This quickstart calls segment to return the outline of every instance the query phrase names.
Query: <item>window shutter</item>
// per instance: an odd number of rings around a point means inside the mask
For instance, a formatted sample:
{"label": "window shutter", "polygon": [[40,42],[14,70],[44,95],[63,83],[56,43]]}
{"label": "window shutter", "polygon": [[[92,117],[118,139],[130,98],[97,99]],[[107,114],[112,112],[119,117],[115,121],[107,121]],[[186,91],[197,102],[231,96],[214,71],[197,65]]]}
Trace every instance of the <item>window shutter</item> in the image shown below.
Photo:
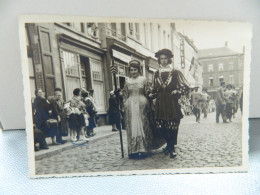
{"label": "window shutter", "polygon": [[54,70],[53,63],[53,58],[50,34],[49,30],[50,29],[39,26],[38,29],[39,36],[40,40],[40,46],[42,58],[43,70],[45,85],[45,89],[46,97],[55,95],[54,94],[55,82]]}

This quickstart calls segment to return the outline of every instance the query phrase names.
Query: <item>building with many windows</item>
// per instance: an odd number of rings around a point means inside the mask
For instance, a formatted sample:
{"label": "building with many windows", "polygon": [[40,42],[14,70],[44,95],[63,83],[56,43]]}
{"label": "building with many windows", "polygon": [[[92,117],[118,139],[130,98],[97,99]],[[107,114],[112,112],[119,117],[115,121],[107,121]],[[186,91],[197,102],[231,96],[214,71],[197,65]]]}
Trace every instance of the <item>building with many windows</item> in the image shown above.
{"label": "building with many windows", "polygon": [[227,42],[225,47],[215,48],[211,49],[199,50],[198,55],[199,60],[203,67],[203,81],[204,85],[208,90],[210,94],[214,95],[216,90],[219,86],[223,80],[226,84],[231,84],[238,88],[243,85],[243,75],[244,57],[244,53],[240,53],[227,48]]}
{"label": "building with many windows", "polygon": [[115,83],[110,68],[111,64],[117,67],[116,82],[118,88],[124,88],[125,79],[129,76],[128,64],[130,60],[135,59],[140,61],[142,65],[142,74],[147,77],[150,83],[152,83],[154,73],[158,68],[158,64],[153,54],[160,49],[165,48],[172,49],[172,24],[138,23],[36,23],[26,24],[29,68],[30,75],[31,93],[32,99],[34,96],[34,89],[41,88],[45,93],[46,98],[53,96],[55,87],[60,87],[63,91],[64,100],[68,101],[72,98],[74,88],[94,89],[94,97],[101,124],[106,123],[106,117],[108,106],[109,92],[114,89]]}
{"label": "building with many windows", "polygon": [[[153,54],[160,49],[165,48],[172,49],[172,25],[170,24],[141,23],[103,23],[99,25],[99,29],[102,29],[102,33],[100,37],[102,44],[102,48],[107,51],[106,57],[107,55],[106,62],[108,68],[112,65],[112,61],[116,65],[118,69],[118,73],[116,74],[117,86],[123,89],[125,78],[129,76],[128,64],[130,60],[135,59],[141,62],[143,71],[142,74],[147,77],[148,81],[152,83],[154,73],[159,67],[157,62]],[[113,79],[109,77],[109,82],[111,79],[109,91],[114,86]]]}

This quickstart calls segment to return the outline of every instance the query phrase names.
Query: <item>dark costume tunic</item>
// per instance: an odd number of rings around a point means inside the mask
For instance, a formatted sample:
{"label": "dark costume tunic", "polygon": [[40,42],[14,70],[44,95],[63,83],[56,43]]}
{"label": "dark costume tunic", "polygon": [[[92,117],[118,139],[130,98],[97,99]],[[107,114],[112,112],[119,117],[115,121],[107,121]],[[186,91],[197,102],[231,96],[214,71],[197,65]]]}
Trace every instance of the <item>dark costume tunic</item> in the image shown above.
{"label": "dark costume tunic", "polygon": [[180,123],[180,119],[184,117],[181,111],[181,106],[178,102],[181,96],[188,93],[190,88],[189,89],[188,83],[181,72],[177,70],[173,70],[170,72],[168,71],[159,73],[159,71],[156,72],[154,78],[154,89],[156,94],[155,113],[156,127],[161,130],[168,144],[170,139],[171,144],[176,145],[177,143],[177,138],[178,128]]}

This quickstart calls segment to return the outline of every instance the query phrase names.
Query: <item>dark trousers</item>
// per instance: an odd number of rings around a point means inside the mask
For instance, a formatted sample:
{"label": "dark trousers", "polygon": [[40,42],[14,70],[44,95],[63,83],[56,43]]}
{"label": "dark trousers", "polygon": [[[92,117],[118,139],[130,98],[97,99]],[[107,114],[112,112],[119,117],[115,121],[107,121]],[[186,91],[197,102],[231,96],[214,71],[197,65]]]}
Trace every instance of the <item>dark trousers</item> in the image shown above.
{"label": "dark trousers", "polygon": [[193,108],[193,114],[194,114],[196,118],[196,122],[199,122],[200,120],[200,118],[201,110],[197,108]]}
{"label": "dark trousers", "polygon": [[225,111],[226,107],[225,109],[226,106],[222,104],[220,105],[216,105],[216,121],[218,124],[219,120],[220,114],[224,123],[226,120],[226,109]]}
{"label": "dark trousers", "polygon": [[57,143],[58,141],[58,143],[62,141],[62,129],[60,121],[57,128],[56,141]]}
{"label": "dark trousers", "polygon": [[35,145],[37,143],[39,143],[40,147],[48,146],[47,145],[45,138],[44,132],[43,132],[37,128],[34,128],[34,141]]}
{"label": "dark trousers", "polygon": [[227,119],[231,120],[233,112],[232,113],[233,109],[233,104],[231,103],[227,103],[226,106],[226,115]]}
{"label": "dark trousers", "polygon": [[178,133],[179,127],[175,129],[173,129],[161,128],[163,138],[164,138],[167,144],[166,148],[171,154],[171,152],[175,152],[174,146],[177,144]]}

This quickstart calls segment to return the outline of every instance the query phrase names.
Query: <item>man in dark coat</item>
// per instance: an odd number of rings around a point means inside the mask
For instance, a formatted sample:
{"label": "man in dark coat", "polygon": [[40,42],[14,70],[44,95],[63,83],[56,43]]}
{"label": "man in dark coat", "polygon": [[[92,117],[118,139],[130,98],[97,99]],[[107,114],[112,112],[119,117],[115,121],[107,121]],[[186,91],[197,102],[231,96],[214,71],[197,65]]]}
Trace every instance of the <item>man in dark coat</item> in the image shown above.
{"label": "man in dark coat", "polygon": [[109,105],[108,113],[109,117],[109,122],[112,126],[112,131],[118,131],[117,127],[120,121],[120,115],[119,104],[118,102],[114,91],[112,91],[110,92]]}
{"label": "man in dark coat", "polygon": [[51,109],[52,111],[51,118],[56,119],[58,122],[58,124],[56,138],[56,142],[62,144],[66,143],[66,141],[64,140],[62,140],[62,136],[68,134],[68,130],[66,118],[66,113],[64,109],[64,102],[62,98],[62,90],[59,88],[55,88],[55,92],[54,96],[51,101]]}
{"label": "man in dark coat", "polygon": [[216,123],[219,123],[219,117],[221,114],[222,119],[224,123],[227,123],[226,117],[226,113],[225,109],[226,101],[224,95],[225,82],[221,82],[220,85],[220,86],[216,93],[216,97],[215,101],[216,107]]}

